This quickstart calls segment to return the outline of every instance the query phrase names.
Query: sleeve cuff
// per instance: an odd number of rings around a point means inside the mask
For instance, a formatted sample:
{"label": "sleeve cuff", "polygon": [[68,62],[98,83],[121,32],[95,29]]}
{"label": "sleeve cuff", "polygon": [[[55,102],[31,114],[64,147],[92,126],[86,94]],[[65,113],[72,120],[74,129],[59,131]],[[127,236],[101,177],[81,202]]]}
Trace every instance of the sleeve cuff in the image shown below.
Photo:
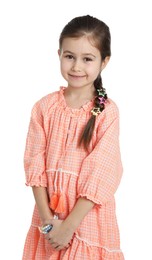
{"label": "sleeve cuff", "polygon": [[41,175],[32,175],[27,177],[26,180],[25,184],[28,186],[32,186],[41,187],[39,186],[43,187],[47,187],[47,180],[45,174]]}
{"label": "sleeve cuff", "polygon": [[101,207],[102,205],[101,199],[100,201],[99,199],[94,197],[94,196],[90,194],[81,193],[77,195],[77,198],[83,197],[93,202],[94,204],[95,202],[95,206]]}

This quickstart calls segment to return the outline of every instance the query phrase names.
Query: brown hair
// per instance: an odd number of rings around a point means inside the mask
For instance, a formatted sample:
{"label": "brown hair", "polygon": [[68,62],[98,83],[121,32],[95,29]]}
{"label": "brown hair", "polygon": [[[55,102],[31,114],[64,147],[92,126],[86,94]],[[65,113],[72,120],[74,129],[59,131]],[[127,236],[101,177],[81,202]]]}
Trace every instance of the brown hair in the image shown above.
{"label": "brown hair", "polygon": [[[59,46],[61,49],[63,40],[68,37],[77,38],[81,37],[85,35],[92,41],[93,41],[94,45],[100,52],[102,61],[107,57],[111,57],[111,37],[110,33],[109,28],[104,22],[96,18],[89,15],[84,16],[76,17],[69,22],[63,29],[60,35],[59,42]],[[95,124],[96,115],[98,114],[94,113],[93,113],[96,109],[100,114],[102,112],[105,106],[103,101],[102,103],[100,101],[102,97],[104,101],[107,99],[107,95],[104,88],[103,88],[101,75],[99,74],[97,78],[94,82],[94,84],[96,95],[94,102],[94,109],[90,118],[80,138],[80,140],[79,145],[83,144],[86,149],[87,149],[91,140]]]}

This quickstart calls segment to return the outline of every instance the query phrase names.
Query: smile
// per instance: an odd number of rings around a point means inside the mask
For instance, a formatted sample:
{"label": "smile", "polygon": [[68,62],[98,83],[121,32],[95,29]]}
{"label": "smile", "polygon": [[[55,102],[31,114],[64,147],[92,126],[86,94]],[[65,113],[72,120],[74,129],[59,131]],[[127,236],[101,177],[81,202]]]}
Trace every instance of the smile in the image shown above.
{"label": "smile", "polygon": [[87,76],[84,75],[80,76],[81,75],[73,75],[69,74],[69,78],[70,77],[74,79],[81,79]]}

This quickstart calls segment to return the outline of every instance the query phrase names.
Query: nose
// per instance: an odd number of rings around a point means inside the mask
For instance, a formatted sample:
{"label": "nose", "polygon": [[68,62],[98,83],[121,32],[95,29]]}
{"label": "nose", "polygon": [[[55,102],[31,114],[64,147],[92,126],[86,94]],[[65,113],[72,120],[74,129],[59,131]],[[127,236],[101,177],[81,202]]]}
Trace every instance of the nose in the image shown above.
{"label": "nose", "polygon": [[78,59],[76,60],[75,60],[72,67],[72,71],[81,71],[82,67],[81,69],[82,65],[81,67],[81,63]]}

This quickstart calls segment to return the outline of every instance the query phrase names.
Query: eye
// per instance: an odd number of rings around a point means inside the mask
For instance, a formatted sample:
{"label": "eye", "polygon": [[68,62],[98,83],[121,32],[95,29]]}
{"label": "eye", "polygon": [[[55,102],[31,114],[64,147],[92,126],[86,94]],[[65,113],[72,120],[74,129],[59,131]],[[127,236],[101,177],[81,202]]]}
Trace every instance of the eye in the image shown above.
{"label": "eye", "polygon": [[70,59],[74,59],[74,57],[70,54],[69,54],[65,56],[65,58]]}
{"label": "eye", "polygon": [[89,57],[85,57],[84,60],[86,62],[91,62],[92,60],[93,59]]}

